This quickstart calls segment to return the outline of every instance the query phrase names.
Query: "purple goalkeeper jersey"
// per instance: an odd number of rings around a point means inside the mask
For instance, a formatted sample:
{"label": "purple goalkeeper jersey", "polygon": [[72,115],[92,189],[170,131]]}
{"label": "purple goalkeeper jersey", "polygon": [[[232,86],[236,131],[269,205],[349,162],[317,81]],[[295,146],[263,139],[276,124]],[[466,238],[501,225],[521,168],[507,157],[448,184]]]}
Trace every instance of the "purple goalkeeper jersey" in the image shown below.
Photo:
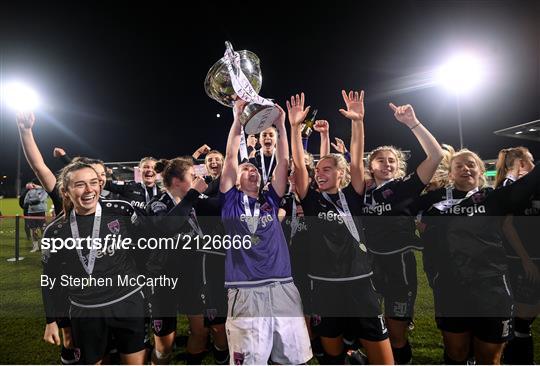
{"label": "purple goalkeeper jersey", "polygon": [[[221,194],[223,204],[221,215],[227,234],[231,236],[238,235],[242,238],[251,236],[251,246],[248,250],[243,246],[239,249],[231,248],[227,250],[225,264],[225,287],[253,287],[265,285],[274,282],[292,282],[289,254],[286,242],[278,217],[280,199],[270,183],[268,190],[263,190],[258,199],[249,197],[235,187],[231,188],[228,192]],[[256,214],[256,202],[259,202],[259,207],[260,214],[255,232],[251,233],[248,224],[251,215]],[[247,215],[244,203],[244,195],[249,203],[249,211]]]}

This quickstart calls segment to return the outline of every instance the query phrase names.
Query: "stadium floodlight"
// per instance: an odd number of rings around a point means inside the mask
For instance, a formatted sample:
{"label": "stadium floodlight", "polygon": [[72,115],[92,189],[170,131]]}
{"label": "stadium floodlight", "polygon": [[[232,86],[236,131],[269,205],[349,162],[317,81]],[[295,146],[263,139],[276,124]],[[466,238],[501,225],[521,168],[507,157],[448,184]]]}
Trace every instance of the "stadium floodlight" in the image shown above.
{"label": "stadium floodlight", "polygon": [[39,97],[36,91],[30,87],[22,83],[18,82],[14,82],[8,84],[3,88],[2,93],[7,106],[16,110],[17,111],[32,111],[39,105],[40,101]]}
{"label": "stadium floodlight", "polygon": [[460,103],[460,96],[471,91],[481,83],[485,75],[485,68],[481,59],[470,53],[463,52],[456,54],[452,57],[436,71],[435,83],[441,85],[452,92],[455,96],[456,100],[458,123],[459,132],[460,148],[464,148],[462,122]]}
{"label": "stadium floodlight", "polygon": [[449,61],[440,67],[437,73],[437,82],[453,92],[457,94],[463,94],[473,89],[482,81],[485,70],[480,58],[468,53],[460,53],[450,58]]}

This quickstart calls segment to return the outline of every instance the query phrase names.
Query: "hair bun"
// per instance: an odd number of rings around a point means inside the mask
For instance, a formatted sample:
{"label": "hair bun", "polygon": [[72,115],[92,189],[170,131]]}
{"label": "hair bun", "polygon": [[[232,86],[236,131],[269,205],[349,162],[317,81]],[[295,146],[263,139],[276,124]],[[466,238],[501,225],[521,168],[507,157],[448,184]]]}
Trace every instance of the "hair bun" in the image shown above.
{"label": "hair bun", "polygon": [[170,162],[168,159],[161,159],[157,161],[155,165],[155,170],[158,174],[163,172],[167,166],[168,164],[169,166]]}

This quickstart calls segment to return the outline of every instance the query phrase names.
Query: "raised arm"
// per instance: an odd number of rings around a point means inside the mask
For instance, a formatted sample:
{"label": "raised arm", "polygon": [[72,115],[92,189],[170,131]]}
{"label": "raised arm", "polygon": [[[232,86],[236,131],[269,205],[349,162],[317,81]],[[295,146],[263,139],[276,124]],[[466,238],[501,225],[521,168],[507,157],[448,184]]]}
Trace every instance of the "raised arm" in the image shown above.
{"label": "raised arm", "polygon": [[329,154],[330,152],[330,144],[329,129],[329,125],[328,121],[324,120],[317,120],[314,126],[314,130],[320,133],[320,157],[322,157]]}
{"label": "raised arm", "polygon": [[201,155],[205,155],[212,149],[206,144],[204,144],[195,151],[192,155],[193,158],[198,160]]}
{"label": "raised arm", "polygon": [[238,163],[238,153],[240,145],[241,124],[240,123],[239,118],[246,104],[246,102],[242,100],[237,100],[233,108],[234,119],[228,136],[225,159],[223,164],[223,168],[220,181],[220,192],[225,193],[231,189],[236,184]]}
{"label": "raised arm", "polygon": [[341,109],[339,111],[342,115],[351,120],[351,143],[350,150],[351,160],[350,165],[351,183],[358,194],[363,194],[365,185],[363,156],[364,154],[364,126],[363,124],[365,112],[364,107],[364,91],[351,91],[347,94],[343,89],[342,94],[347,110]]}
{"label": "raised arm", "polygon": [[390,108],[394,111],[394,115],[397,120],[407,126],[411,130],[418,140],[427,156],[425,160],[418,166],[417,173],[423,184],[428,184],[433,176],[439,164],[443,158],[443,151],[440,145],[430,132],[419,122],[415,114],[413,107],[409,104],[401,106],[396,106],[392,103],[389,103]]}
{"label": "raised arm", "polygon": [[35,122],[35,115],[31,112],[18,112],[16,119],[19,131],[22,147],[27,160],[30,166],[46,191],[51,192],[55,189],[56,181],[56,177],[45,163],[33,136],[32,129]]}
{"label": "raised arm", "polygon": [[279,105],[275,105],[280,109],[280,114],[275,123],[275,125],[278,131],[276,151],[276,166],[273,173],[272,182],[272,186],[279,197],[283,197],[286,191],[288,180],[289,149],[287,136],[287,132],[285,126],[285,113]]}
{"label": "raised arm", "polygon": [[290,102],[286,101],[289,121],[291,125],[291,148],[293,157],[293,161],[296,178],[296,190],[301,200],[307,195],[309,184],[308,172],[305,163],[304,151],[302,142],[301,129],[301,124],[305,119],[309,111],[310,107],[304,108],[304,104],[305,98],[304,93],[290,97]]}

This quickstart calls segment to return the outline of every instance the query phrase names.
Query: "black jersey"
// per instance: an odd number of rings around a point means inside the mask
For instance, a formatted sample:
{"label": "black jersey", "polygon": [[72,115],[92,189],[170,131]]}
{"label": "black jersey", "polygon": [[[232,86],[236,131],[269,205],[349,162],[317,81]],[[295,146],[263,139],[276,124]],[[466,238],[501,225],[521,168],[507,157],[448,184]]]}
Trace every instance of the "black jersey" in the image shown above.
{"label": "black jersey", "polygon": [[[515,210],[512,222],[527,253],[532,260],[540,260],[540,247],[538,239],[539,235],[538,229],[540,226],[540,187],[537,187],[529,199],[523,205],[519,205]],[[519,257],[507,240],[503,240],[503,242],[508,258],[518,259]],[[511,177],[507,177],[502,183],[503,187],[513,184],[516,181]]]}
{"label": "black jersey", "polygon": [[208,183],[208,188],[203,192],[205,196],[214,197],[219,196],[219,192],[220,180],[221,176],[220,176],[215,179],[209,178],[211,179]]}
{"label": "black jersey", "polygon": [[364,193],[362,213],[366,216],[363,220],[365,227],[367,248],[374,254],[393,254],[412,249],[422,250],[421,242],[415,233],[414,212],[413,204],[425,187],[417,174],[413,173],[402,179],[395,179],[378,186],[368,187]]}
{"label": "black jersey", "polygon": [[[158,237],[173,237],[182,239],[176,253],[169,251],[156,251],[153,255],[152,266],[160,264],[162,268],[171,271],[178,271],[177,265],[182,262],[181,257],[196,251],[202,251],[211,253],[216,252],[212,246],[205,246],[206,241],[199,238],[196,242],[195,237],[202,235],[212,235],[219,232],[220,216],[220,202],[219,197],[212,198],[191,189],[177,205],[170,193],[165,192],[156,197],[147,204],[145,209],[146,213],[145,224],[147,235]],[[155,272],[161,268],[153,268]]]}
{"label": "black jersey", "polygon": [[[330,201],[321,193],[310,188],[305,198],[301,200],[302,205],[309,229],[309,255],[310,259],[309,274],[310,278],[326,281],[346,281],[371,276],[372,272],[368,259],[367,250],[363,236],[363,228],[360,218],[362,202],[362,197],[356,193],[353,187],[349,185],[341,191],[345,198],[352,216],[345,218],[340,214],[339,210],[343,210],[343,205],[338,194],[327,195]],[[358,241],[351,233],[347,226],[347,219],[352,217],[359,239]]]}
{"label": "black jersey", "polygon": [[421,206],[428,207],[423,213],[422,222],[426,224],[426,229],[422,236],[425,243],[424,257],[426,273],[446,273],[459,280],[468,280],[502,275],[507,269],[505,254],[500,234],[500,226],[501,220],[506,214],[515,213],[517,208],[526,203],[534,190],[540,182],[540,169],[535,168],[530,174],[513,184],[496,190],[489,188],[483,188],[476,191],[465,192],[450,188],[442,188],[428,193],[420,198]]}
{"label": "black jersey", "polygon": [[280,208],[285,209],[285,217],[282,222],[282,228],[287,242],[289,246],[289,252],[291,260],[291,266],[293,277],[296,280],[297,275],[304,275],[307,273],[309,264],[309,236],[307,224],[304,212],[300,202],[294,193],[287,193],[282,199]]}
{"label": "black jersey", "polygon": [[[55,317],[67,316],[64,314],[58,314],[59,309],[65,307],[58,303],[60,290],[66,290],[72,304],[81,307],[93,308],[107,305],[117,302],[134,293],[141,288],[119,283],[119,276],[135,277],[139,274],[136,268],[133,252],[134,245],[126,249],[118,246],[109,245],[102,249],[97,249],[95,253],[95,261],[91,274],[91,278],[107,280],[106,285],[83,287],[74,282],[82,278],[89,278],[90,275],[85,268],[85,264],[90,262],[90,248],[84,243],[80,249],[69,247],[73,249],[64,247],[55,252],[44,248],[42,255],[43,274],[49,278],[56,279],[56,284],[52,289],[47,286],[42,286],[43,298],[48,322],[54,321]],[[127,201],[111,200],[103,200],[99,202],[102,210],[98,237],[103,239],[108,235],[136,240],[136,231],[137,217],[131,205]],[[70,226],[70,212],[67,216],[63,214],[46,227],[43,240],[55,238],[66,239],[74,237]],[[75,215],[80,238],[92,237],[95,214],[85,216]]]}
{"label": "black jersey", "polygon": [[[249,162],[255,166],[256,166],[261,176],[261,184],[263,185],[270,181],[277,163],[275,157],[275,153],[269,156],[264,155],[259,149],[253,158],[249,158]],[[266,176],[266,183],[264,180]],[[263,157],[261,160],[261,156]]]}
{"label": "black jersey", "polygon": [[58,192],[57,188],[55,187],[51,192],[47,192],[47,193],[51,199],[52,203],[54,207],[55,216],[57,216],[61,214],[63,210],[63,201],[61,197]]}
{"label": "black jersey", "polygon": [[157,184],[152,187],[145,186],[144,183],[132,181],[107,181],[105,185],[104,189],[119,195],[134,207],[144,208],[146,205],[152,198],[160,193]]}

